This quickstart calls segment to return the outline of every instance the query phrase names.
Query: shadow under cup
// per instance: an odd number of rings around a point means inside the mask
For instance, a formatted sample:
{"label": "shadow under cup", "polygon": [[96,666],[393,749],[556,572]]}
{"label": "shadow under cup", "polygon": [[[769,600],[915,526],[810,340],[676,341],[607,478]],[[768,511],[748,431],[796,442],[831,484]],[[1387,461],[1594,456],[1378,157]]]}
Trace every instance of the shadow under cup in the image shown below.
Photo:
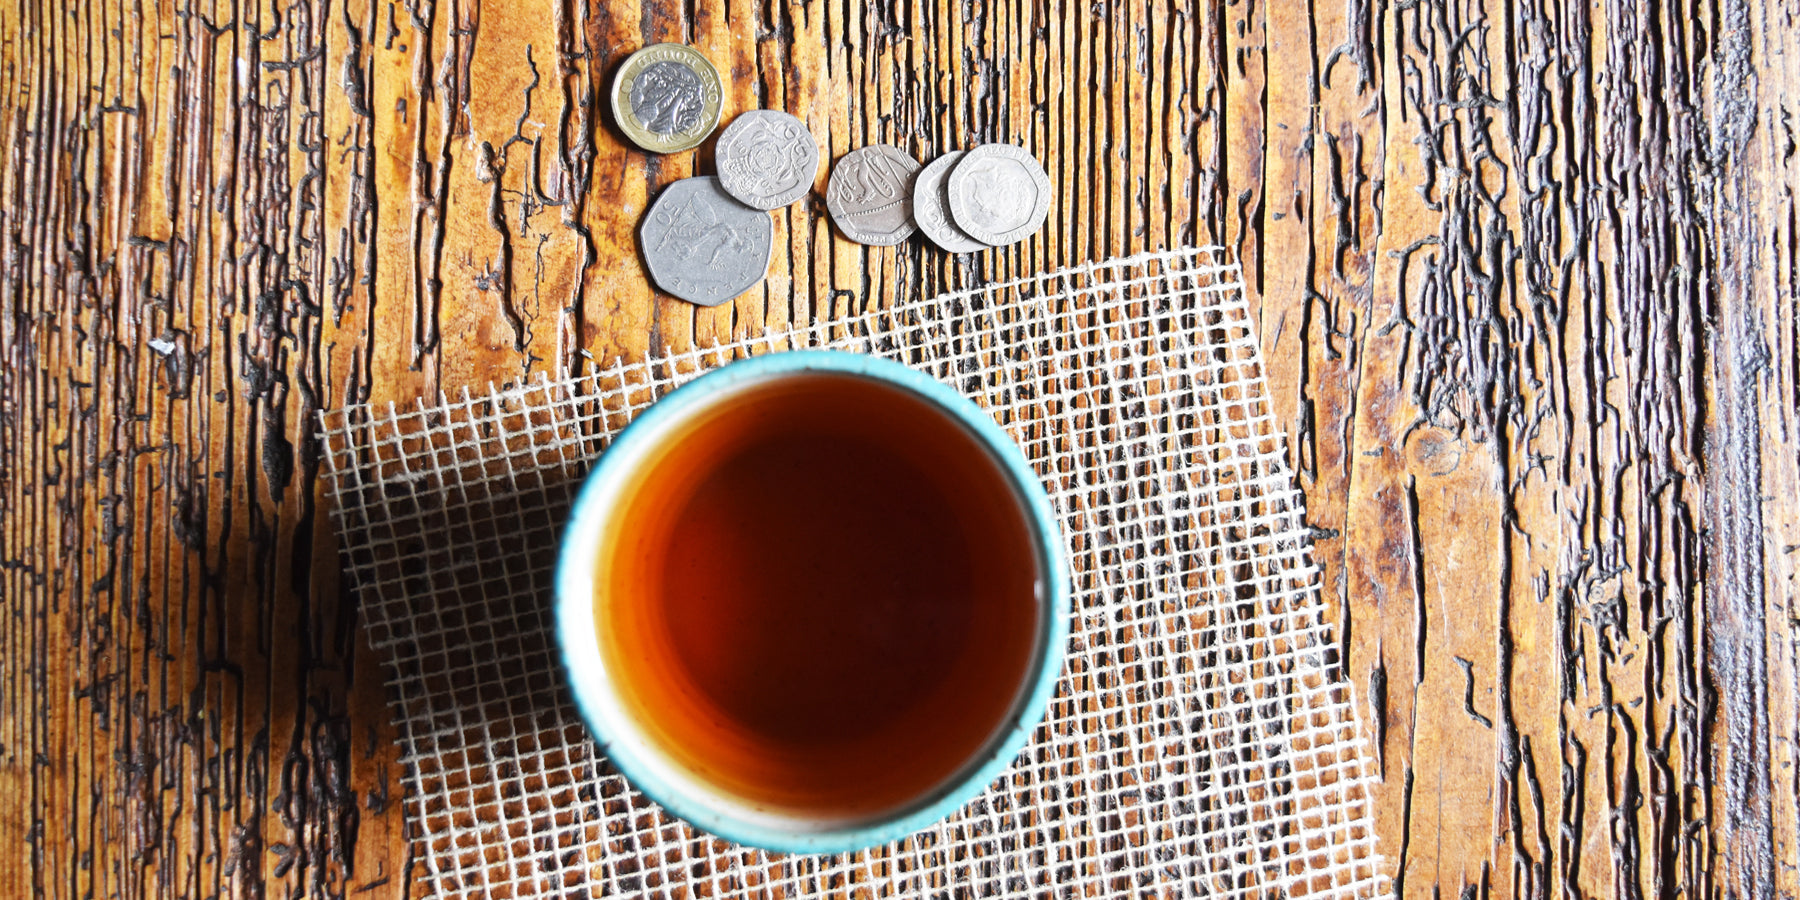
{"label": "shadow under cup", "polygon": [[1038,480],[1009,438],[974,404],[920,373],[875,357],[803,350],[737,361],[668,395],[638,417],[603,456],[577,498],[557,571],[558,633],[575,699],[610,759],[645,794],[702,828],[744,844],[782,851],[831,852],[862,848],[911,833],[954,811],[1009,765],[1040,716],[1059,669],[1067,590],[1055,526]]}

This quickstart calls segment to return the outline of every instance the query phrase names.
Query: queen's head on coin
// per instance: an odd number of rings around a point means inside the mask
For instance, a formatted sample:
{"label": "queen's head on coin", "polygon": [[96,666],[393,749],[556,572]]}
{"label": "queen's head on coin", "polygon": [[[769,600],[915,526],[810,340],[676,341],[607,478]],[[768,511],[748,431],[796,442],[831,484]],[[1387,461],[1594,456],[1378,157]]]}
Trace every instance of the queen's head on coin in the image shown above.
{"label": "queen's head on coin", "polygon": [[1019,165],[1011,160],[1001,159],[976,160],[972,177],[963,182],[967,197],[979,215],[995,225],[1018,223],[1030,217],[1034,198],[1031,191],[1019,189],[1021,178],[1029,185],[1028,177],[1019,171]]}

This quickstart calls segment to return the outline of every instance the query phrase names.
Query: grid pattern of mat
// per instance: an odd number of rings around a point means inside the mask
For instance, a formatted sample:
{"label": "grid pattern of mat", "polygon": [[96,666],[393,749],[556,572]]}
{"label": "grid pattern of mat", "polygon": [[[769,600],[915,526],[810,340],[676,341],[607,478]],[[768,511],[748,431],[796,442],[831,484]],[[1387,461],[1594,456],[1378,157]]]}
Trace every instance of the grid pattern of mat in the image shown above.
{"label": "grid pattern of mat", "polygon": [[[354,406],[321,417],[344,559],[396,696],[408,790],[427,889],[438,896],[1054,896],[1365,897],[1388,891],[1373,841],[1370,769],[1350,686],[1342,679],[1282,435],[1268,408],[1258,346],[1237,266],[1217,248],[1153,254],[1093,264],[572,378],[381,408]],[[881,849],[844,856],[770,855],[691,829],[633,790],[594,748],[560,680],[550,628],[551,573],[560,523],[588,465],[635,412],[701,372],[740,356],[798,347],[836,347],[884,355],[929,373],[980,403],[1019,442],[1043,479],[1065,530],[1074,592],[1065,668],[1046,720],[1007,774],[947,821]]]}

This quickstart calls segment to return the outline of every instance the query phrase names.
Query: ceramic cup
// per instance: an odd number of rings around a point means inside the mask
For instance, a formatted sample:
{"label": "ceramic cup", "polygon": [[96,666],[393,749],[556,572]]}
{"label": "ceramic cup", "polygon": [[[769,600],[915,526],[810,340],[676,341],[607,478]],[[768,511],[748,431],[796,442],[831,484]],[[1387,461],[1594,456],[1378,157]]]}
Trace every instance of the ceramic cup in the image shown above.
{"label": "ceramic cup", "polygon": [[[572,697],[603,753],[637,789],[695,827],[741,844],[779,852],[846,853],[905,837],[956,811],[1009,768],[1041,718],[1060,671],[1067,632],[1068,582],[1059,529],[1038,478],[1012,439],[979,407],[946,386],[905,366],[872,356],[834,351],[793,351],[735,361],[667,394],[636,417],[601,456],[578,493],[562,541],[554,591],[557,635]],[[864,808],[823,810],[769,801],[753,770],[717,777],[695,759],[657,710],[679,706],[703,679],[685,671],[648,676],[671,700],[646,706],[630,684],[650,665],[608,635],[627,634],[629,612],[618,572],[632,564],[615,537],[653,528],[632,491],[707,423],[783,385],[824,374],[846,389],[898,392],[930,411],[920,422],[923,432],[962,434],[968,472],[986,472],[993,484],[970,487],[1008,500],[1021,527],[1008,560],[1025,560],[1026,593],[1008,590],[1009,609],[1028,609],[1029,615],[986,619],[979,641],[1016,648],[1015,684],[949,683],[925,700],[909,701],[907,734],[965,718],[978,723],[980,740],[959,745],[942,776]],[[855,529],[836,522],[777,521],[768,527],[803,545],[821,534],[840,542],[861,540]],[[993,558],[981,528],[953,529],[971,559]],[[904,634],[861,636],[866,640],[930,641],[935,630],[908,625]],[[960,655],[978,662],[946,663],[942,672],[977,672],[986,645]],[[957,704],[984,693],[1000,698],[977,715]],[[732,700],[752,712],[769,705],[779,715],[781,697]],[[962,614],[935,595],[920,603],[953,620]],[[813,763],[822,773],[859,762],[824,757]],[[719,550],[702,542],[682,550],[698,560]],[[830,602],[853,604],[877,601],[853,591]],[[974,583],[1016,585],[1004,571]],[[656,626],[666,632],[695,624],[677,617]],[[865,405],[849,403],[839,415],[854,419]],[[768,476],[803,481],[811,475],[803,471]],[[836,649],[823,637],[815,648],[826,657]],[[836,752],[797,745],[796,754]],[[972,606],[986,602],[974,588]],[[806,657],[804,644],[788,655]]]}

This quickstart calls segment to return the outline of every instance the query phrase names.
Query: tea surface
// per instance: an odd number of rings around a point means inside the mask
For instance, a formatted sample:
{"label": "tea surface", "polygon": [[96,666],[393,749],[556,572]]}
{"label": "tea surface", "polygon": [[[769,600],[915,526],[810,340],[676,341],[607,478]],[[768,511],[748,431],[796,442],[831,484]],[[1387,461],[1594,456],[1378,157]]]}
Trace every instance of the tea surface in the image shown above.
{"label": "tea surface", "polygon": [[772,379],[743,388],[663,440],[635,474],[616,522],[631,523],[603,535],[596,598],[603,654],[635,719],[646,723],[665,754],[705,780],[761,808],[833,819],[857,819],[914,803],[960,772],[1010,718],[1029,672],[1038,628],[1038,562],[1029,525],[1001,466],[966,427],[903,390],[853,375],[816,373]]}

